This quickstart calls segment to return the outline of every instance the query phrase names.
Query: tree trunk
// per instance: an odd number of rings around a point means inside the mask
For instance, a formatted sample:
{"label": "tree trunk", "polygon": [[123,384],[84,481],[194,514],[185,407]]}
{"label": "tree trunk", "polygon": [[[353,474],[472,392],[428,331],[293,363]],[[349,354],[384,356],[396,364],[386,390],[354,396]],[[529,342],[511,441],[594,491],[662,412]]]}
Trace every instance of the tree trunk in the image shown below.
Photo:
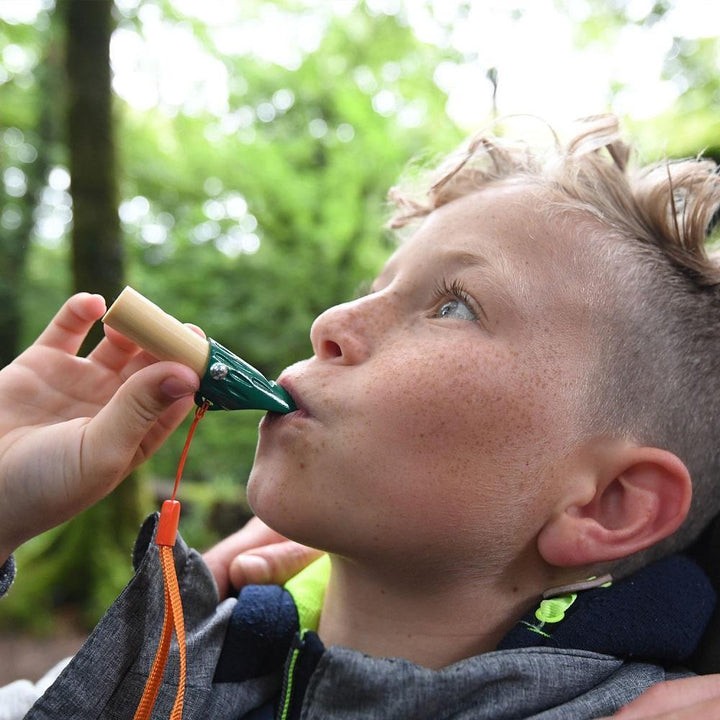
{"label": "tree trunk", "polygon": [[[74,289],[100,293],[109,301],[115,298],[123,287],[124,263],[118,213],[116,159],[113,130],[111,76],[109,48],[113,25],[112,0],[63,0],[62,6],[66,25],[66,56],[68,107],[68,141],[73,203],[72,267]],[[102,334],[99,327],[84,349],[94,346]]]}
{"label": "tree trunk", "polygon": [[[124,260],[118,213],[117,178],[109,49],[113,27],[112,0],[63,0],[59,6],[65,22],[68,113],[68,142],[73,208],[72,263],[74,290],[101,293],[109,302],[115,298],[124,285]],[[67,557],[65,593],[67,601],[80,604],[91,617],[96,616],[110,596],[119,591],[127,577],[119,577],[111,566],[121,557],[127,557],[139,522],[141,510],[137,478],[131,476],[105,500],[76,519],[65,528],[65,539],[78,550]],[[102,337],[102,327],[97,323],[80,352],[88,352]],[[72,541],[79,537],[85,539],[77,544]]]}

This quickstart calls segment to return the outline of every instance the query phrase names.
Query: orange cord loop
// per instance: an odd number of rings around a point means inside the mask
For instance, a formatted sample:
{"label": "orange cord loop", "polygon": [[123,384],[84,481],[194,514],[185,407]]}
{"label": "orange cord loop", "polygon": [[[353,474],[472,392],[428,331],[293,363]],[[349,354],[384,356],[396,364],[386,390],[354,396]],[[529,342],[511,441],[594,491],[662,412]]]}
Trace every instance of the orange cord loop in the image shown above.
{"label": "orange cord loop", "polygon": [[187,660],[183,608],[177,578],[173,554],[180,514],[180,503],[175,499],[190,445],[195,429],[209,407],[209,402],[205,401],[202,406],[197,408],[179,462],[171,500],[164,501],[161,511],[155,539],[162,567],[165,595],[164,619],[158,647],[143,693],[134,716],[134,720],[149,720],[161,686],[169,655],[173,630],[177,639],[179,654],[179,677],[175,699],[169,720],[182,720],[187,672]]}

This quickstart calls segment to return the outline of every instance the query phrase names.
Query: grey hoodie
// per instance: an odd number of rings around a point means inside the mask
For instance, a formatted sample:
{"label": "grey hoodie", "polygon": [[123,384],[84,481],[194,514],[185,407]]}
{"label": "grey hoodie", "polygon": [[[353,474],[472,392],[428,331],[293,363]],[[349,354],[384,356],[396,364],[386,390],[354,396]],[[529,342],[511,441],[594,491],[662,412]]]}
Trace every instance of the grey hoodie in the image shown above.
{"label": "grey hoodie", "polygon": [[[216,584],[200,556],[179,540],[174,552],[184,606],[188,657],[188,682],[183,720],[257,720],[284,713],[287,720],[373,719],[491,719],[581,720],[609,715],[658,682],[689,673],[668,672],[660,663],[629,659],[633,651],[617,656],[606,651],[613,636],[607,627],[591,629],[582,616],[594,617],[592,607],[567,619],[568,637],[579,637],[578,647],[528,630],[529,619],[518,624],[497,651],[475,656],[435,672],[401,659],[373,658],[343,647],[324,647],[314,632],[299,633],[297,613],[286,590],[247,588],[239,597],[218,603]],[[25,716],[29,720],[132,719],[153,661],[164,609],[164,588],[156,547],[150,542],[157,521],[153,516],[142,527],[134,553],[135,576],[92,633],[85,645]],[[674,637],[660,619],[661,640],[668,643],[670,663],[695,646],[714,605],[714,594],[708,590],[704,621]],[[168,718],[178,682],[174,647],[152,718]],[[594,599],[602,617],[614,622],[607,597],[600,592]],[[601,637],[602,652],[586,647],[589,639]],[[658,623],[657,616],[642,618],[647,626]],[[639,642],[644,654],[652,643]],[[692,581],[702,586],[702,579],[694,575]],[[572,631],[573,622],[584,631]],[[678,609],[669,607],[670,619]]]}

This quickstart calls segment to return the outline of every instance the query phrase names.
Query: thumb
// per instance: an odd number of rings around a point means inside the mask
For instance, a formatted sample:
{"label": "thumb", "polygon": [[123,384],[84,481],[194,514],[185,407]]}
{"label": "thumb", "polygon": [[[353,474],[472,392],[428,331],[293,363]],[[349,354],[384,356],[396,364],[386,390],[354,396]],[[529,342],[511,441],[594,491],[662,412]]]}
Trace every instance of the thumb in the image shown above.
{"label": "thumb", "polygon": [[94,467],[96,472],[104,474],[124,473],[153,453],[180,423],[187,413],[191,405],[191,398],[199,386],[199,378],[190,368],[175,362],[158,362],[140,370],[123,383],[111,399],[88,424],[83,451],[84,468]]}
{"label": "thumb", "polygon": [[234,588],[239,589],[249,584],[283,584],[323,554],[321,551],[290,541],[285,541],[249,551],[234,558],[229,566],[229,579]]}

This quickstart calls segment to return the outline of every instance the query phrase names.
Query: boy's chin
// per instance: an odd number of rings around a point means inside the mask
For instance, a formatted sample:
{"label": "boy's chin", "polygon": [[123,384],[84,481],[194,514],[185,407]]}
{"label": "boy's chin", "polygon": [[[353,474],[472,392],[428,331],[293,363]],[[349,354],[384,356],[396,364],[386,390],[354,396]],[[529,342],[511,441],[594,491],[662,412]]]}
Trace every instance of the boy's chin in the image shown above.
{"label": "boy's chin", "polygon": [[312,514],[305,508],[301,498],[295,497],[295,493],[290,491],[287,482],[277,482],[274,476],[268,473],[267,469],[263,472],[253,467],[247,486],[247,500],[252,512],[273,530],[290,539],[303,544],[312,544],[310,536],[315,535],[308,530],[314,525],[317,529],[316,518],[307,516]]}

